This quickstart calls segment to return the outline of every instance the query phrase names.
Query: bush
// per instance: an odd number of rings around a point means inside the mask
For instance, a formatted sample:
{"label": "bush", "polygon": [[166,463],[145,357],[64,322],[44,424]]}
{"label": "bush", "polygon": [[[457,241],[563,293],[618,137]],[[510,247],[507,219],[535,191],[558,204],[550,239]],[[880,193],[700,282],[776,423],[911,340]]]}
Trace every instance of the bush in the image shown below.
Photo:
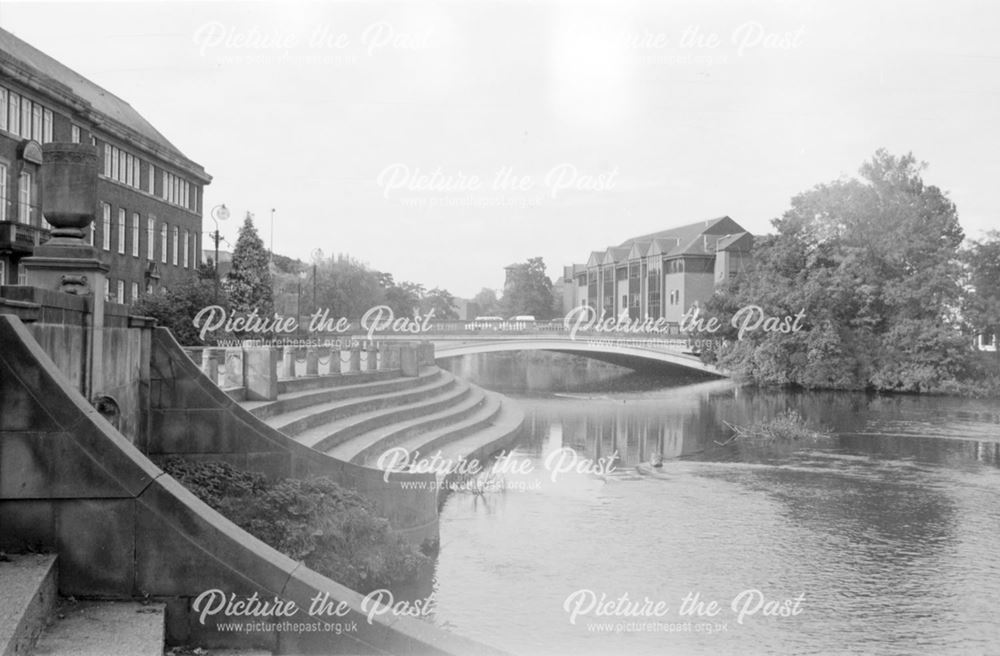
{"label": "bush", "polygon": [[163,462],[163,469],[211,507],[257,538],[327,577],[362,593],[412,581],[430,561],[413,546],[391,532],[388,521],[375,515],[370,504],[355,492],[344,488],[327,478],[267,480],[264,476],[239,470],[227,464],[215,462],[198,462],[174,457]]}

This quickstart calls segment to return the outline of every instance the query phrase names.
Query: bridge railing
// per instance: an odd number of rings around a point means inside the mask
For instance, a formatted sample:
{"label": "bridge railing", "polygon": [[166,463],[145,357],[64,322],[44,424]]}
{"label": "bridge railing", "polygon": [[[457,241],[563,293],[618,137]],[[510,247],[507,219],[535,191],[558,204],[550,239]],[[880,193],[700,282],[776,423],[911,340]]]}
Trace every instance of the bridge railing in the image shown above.
{"label": "bridge railing", "polygon": [[[562,319],[540,321],[506,320],[439,321],[429,324],[426,334],[490,334],[567,335],[571,332],[565,325]],[[644,332],[631,327],[620,330],[603,330],[579,328],[575,334],[586,336],[640,336],[644,335],[651,336],[685,338],[677,323],[669,323],[660,327],[654,332]]]}

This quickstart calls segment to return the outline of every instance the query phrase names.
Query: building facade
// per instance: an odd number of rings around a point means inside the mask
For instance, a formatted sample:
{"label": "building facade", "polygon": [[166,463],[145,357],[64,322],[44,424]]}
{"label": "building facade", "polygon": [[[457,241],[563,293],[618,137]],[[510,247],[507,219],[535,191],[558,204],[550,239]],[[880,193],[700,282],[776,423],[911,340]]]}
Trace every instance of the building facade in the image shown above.
{"label": "building facade", "polygon": [[42,213],[40,175],[43,143],[56,141],[94,144],[99,158],[98,205],[88,237],[111,267],[105,292],[111,302],[130,303],[145,293],[184,283],[195,275],[202,247],[202,191],[211,179],[202,166],[188,159],[127,103],[9,33],[0,28],[0,285],[24,284],[25,274],[21,260],[49,238],[49,227]]}
{"label": "building facade", "polygon": [[720,284],[733,277],[750,263],[753,236],[728,216],[628,239],[620,245],[592,252],[586,264],[575,264],[564,268],[563,303],[568,307],[589,306],[608,317],[626,316],[630,319],[665,319],[670,322],[678,322],[693,305],[706,303]]}

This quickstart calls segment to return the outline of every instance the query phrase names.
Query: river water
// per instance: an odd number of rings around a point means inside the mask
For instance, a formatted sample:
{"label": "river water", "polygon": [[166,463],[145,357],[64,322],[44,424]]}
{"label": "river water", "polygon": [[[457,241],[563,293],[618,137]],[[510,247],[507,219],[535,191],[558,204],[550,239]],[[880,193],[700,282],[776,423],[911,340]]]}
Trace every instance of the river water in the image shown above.
{"label": "river water", "polygon": [[[486,385],[509,390],[526,409],[529,427],[509,458],[479,492],[452,493],[441,511],[441,544],[434,579],[433,623],[516,654],[1000,654],[1000,402],[945,398],[750,390],[727,382],[628,376],[574,360],[553,383],[529,374],[539,363],[513,369],[508,362],[479,368],[458,362],[452,368]],[[758,447],[733,441],[730,426],[770,417],[789,408],[833,432],[833,437],[790,446]],[[663,468],[636,467],[656,453],[665,457]]]}

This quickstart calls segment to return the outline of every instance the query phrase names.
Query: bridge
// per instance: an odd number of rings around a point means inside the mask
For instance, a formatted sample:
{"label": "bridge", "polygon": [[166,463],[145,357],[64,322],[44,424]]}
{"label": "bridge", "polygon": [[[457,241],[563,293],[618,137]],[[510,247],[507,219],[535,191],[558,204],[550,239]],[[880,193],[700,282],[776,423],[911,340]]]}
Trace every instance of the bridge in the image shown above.
{"label": "bridge", "polygon": [[403,334],[379,331],[373,333],[379,339],[419,339],[434,343],[436,358],[443,358],[484,353],[541,350],[581,355],[635,369],[653,365],[675,366],[712,375],[726,377],[727,373],[701,360],[695,348],[697,341],[689,339],[675,324],[654,332],[622,330],[603,331],[567,329],[562,320],[544,321],[504,321],[488,322],[478,321],[453,321],[430,323],[418,334]]}

